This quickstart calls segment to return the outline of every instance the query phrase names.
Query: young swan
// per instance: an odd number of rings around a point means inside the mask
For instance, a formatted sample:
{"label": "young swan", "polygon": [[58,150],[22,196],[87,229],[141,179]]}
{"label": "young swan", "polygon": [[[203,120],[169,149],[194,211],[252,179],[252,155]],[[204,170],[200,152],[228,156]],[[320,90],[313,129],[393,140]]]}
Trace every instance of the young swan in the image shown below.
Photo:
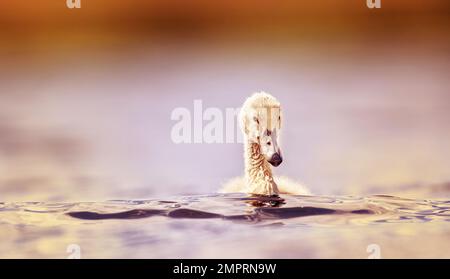
{"label": "young swan", "polygon": [[301,185],[287,178],[277,178],[278,185],[273,176],[270,165],[277,167],[283,162],[281,151],[278,144],[282,117],[280,103],[271,95],[267,93],[262,92],[254,94],[247,99],[241,109],[239,117],[240,123],[244,138],[245,178],[240,177],[230,180],[223,188],[220,192],[226,193],[231,192],[243,192],[251,194],[270,196],[275,196],[279,194],[290,194],[305,195],[310,194],[308,190]]}

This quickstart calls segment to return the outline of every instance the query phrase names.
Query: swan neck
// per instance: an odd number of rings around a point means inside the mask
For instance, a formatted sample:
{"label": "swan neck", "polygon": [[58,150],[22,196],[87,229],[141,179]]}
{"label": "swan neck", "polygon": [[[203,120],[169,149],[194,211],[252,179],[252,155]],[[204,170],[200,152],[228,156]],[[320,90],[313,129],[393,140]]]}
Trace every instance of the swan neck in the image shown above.
{"label": "swan neck", "polygon": [[259,143],[254,142],[246,140],[244,145],[245,163],[246,189],[247,193],[270,196],[274,195],[278,195],[278,188],[273,178],[272,172],[269,163],[265,160],[264,156],[261,152],[261,148]]}

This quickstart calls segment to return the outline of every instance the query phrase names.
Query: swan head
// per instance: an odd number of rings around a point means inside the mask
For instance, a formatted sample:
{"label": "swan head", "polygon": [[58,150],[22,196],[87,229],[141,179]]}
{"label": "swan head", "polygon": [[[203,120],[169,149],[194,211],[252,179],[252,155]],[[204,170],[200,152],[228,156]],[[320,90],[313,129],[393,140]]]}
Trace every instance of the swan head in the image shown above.
{"label": "swan head", "polygon": [[255,93],[246,100],[240,112],[240,122],[242,131],[248,141],[259,144],[261,152],[267,161],[272,165],[276,167],[280,165],[283,161],[279,142],[282,115],[281,114],[281,107],[279,102],[276,98],[269,94],[264,92],[258,92],[260,93]]}

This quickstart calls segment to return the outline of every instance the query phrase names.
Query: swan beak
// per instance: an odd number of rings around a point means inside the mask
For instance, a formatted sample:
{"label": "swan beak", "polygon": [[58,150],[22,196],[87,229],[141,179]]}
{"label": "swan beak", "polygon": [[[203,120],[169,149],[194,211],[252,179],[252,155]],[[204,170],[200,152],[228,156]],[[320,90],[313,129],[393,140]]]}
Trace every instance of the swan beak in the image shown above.
{"label": "swan beak", "polygon": [[275,152],[269,161],[268,161],[271,165],[275,167],[279,166],[282,162],[283,160],[280,154],[276,153]]}

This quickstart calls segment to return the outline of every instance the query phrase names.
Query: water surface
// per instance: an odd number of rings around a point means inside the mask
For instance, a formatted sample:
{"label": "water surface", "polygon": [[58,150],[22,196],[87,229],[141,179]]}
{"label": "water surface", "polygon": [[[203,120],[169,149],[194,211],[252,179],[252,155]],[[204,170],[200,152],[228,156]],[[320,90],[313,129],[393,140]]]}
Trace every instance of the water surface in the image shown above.
{"label": "water surface", "polygon": [[415,258],[432,257],[450,257],[450,200],[416,200],[382,195],[363,197],[299,196],[284,196],[280,199],[251,197],[242,194],[178,196],[161,199],[139,200],[118,200],[103,202],[57,203],[0,203],[0,235],[2,239],[0,254],[2,258],[65,258],[71,255],[72,243],[80,247],[82,258],[110,257],[115,258],[200,258],[210,257],[265,258],[305,258],[340,257],[365,258],[373,256],[374,247],[379,247],[378,255],[384,258],[399,257]]}

